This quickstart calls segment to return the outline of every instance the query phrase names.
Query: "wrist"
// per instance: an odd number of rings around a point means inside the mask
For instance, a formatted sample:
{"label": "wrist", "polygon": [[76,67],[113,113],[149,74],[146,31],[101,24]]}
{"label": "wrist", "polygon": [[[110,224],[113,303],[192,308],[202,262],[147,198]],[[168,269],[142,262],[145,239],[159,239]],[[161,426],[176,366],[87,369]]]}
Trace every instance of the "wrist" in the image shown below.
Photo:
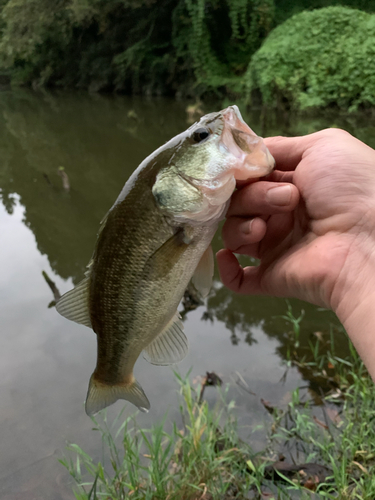
{"label": "wrist", "polygon": [[350,250],[344,270],[339,277],[335,288],[336,296],[332,295],[332,307],[345,329],[375,382],[375,243],[369,239],[361,247],[360,252],[358,247]]}
{"label": "wrist", "polygon": [[368,370],[369,373],[374,381],[375,383],[375,293],[364,297],[363,301],[359,303],[354,307],[349,315],[345,315],[345,319],[343,320],[339,317],[349,337]]}

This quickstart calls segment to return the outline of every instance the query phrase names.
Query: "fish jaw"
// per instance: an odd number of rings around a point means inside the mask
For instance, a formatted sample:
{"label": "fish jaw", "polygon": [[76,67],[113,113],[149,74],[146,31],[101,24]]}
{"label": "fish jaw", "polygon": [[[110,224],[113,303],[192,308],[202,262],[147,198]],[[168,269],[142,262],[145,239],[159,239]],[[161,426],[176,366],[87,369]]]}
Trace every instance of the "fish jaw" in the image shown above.
{"label": "fish jaw", "polygon": [[253,178],[258,178],[267,175],[274,169],[275,161],[266,146],[262,138],[256,135],[244,121],[237,106],[234,105],[227,108],[223,111],[224,122],[224,126],[221,138],[220,145],[236,158],[233,167],[233,172],[234,178],[238,181],[242,181]]}
{"label": "fish jaw", "polygon": [[[215,224],[224,217],[228,206],[228,202],[238,183],[268,175],[274,167],[275,162],[265,145],[262,138],[256,135],[243,120],[237,106],[233,105],[217,113],[210,113],[179,136],[179,142],[174,142],[175,151],[166,164],[157,174],[152,190],[154,198],[159,209],[173,224],[186,223],[196,226],[201,225]],[[207,133],[201,141],[194,136],[198,131]]]}

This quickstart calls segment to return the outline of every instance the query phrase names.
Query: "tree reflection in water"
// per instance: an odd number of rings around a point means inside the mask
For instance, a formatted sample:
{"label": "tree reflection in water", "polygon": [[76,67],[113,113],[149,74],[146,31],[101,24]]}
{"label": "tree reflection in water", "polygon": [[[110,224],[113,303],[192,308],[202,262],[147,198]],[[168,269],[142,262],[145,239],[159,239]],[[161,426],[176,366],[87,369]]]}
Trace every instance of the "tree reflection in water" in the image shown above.
{"label": "tree reflection in water", "polygon": [[[8,213],[12,213],[16,194],[25,209],[24,223],[33,231],[40,252],[47,255],[52,269],[64,279],[71,277],[76,284],[81,279],[92,253],[101,219],[113,203],[126,180],[142,159],[170,138],[187,127],[186,103],[162,99],[146,100],[138,98],[115,97],[70,93],[37,94],[30,91],[0,93],[0,152],[1,162],[0,175],[1,199]],[[222,286],[217,275],[214,287],[205,304],[200,306],[203,320],[223,322],[229,331],[233,345],[245,342],[250,345],[255,341],[252,329],[260,326],[269,337],[279,339],[278,354],[285,360],[290,354],[290,326],[282,317],[286,308],[284,300],[270,297],[250,297],[235,295]],[[375,147],[375,128],[358,126],[368,122],[360,117],[339,118],[334,114],[316,118],[297,118],[245,111],[244,116],[253,129],[264,135],[293,135],[309,133],[328,126],[341,126],[369,144]],[[297,316],[303,307],[306,312],[301,335],[300,355],[307,346],[315,330],[327,332],[331,323],[338,325],[334,315],[328,311],[319,311],[313,306],[296,301],[291,301]],[[68,175],[71,187],[70,192],[64,191],[58,168],[63,166]],[[214,249],[218,250],[222,245],[219,232],[214,239]],[[302,375],[314,385],[310,372],[299,367]],[[337,354],[345,355],[346,343],[341,343]],[[222,104],[206,106],[206,111],[222,108]]]}

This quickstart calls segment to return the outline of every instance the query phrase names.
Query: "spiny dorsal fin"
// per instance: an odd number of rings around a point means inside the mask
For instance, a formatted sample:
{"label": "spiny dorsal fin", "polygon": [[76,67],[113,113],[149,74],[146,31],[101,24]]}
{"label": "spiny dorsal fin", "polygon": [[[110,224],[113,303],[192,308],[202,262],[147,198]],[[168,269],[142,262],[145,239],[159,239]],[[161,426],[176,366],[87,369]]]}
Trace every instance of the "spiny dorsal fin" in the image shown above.
{"label": "spiny dorsal fin", "polygon": [[99,229],[97,235],[98,238],[99,236],[103,230],[106,224],[110,213],[113,207],[111,209],[107,211],[107,212],[100,222]]}
{"label": "spiny dorsal fin", "polygon": [[[92,268],[94,261],[95,251],[93,256],[90,260],[87,266],[84,279],[73,289],[64,294],[56,304],[56,309],[60,314],[68,319],[84,325],[92,329],[89,310],[89,284]],[[111,210],[109,210],[100,223],[98,234],[98,237],[105,227],[109,214]]]}
{"label": "spiny dorsal fin", "polygon": [[89,276],[87,276],[73,289],[64,294],[56,304],[56,310],[63,316],[68,319],[92,328],[89,311]]}
{"label": "spiny dorsal fin", "polygon": [[86,270],[84,274],[85,274],[86,277],[90,277],[91,273],[91,269],[93,265],[94,262],[94,258],[91,258],[87,266],[86,265]]}
{"label": "spiny dorsal fin", "polygon": [[177,311],[172,319],[165,328],[144,350],[144,358],[152,364],[165,366],[179,362],[188,354],[188,340],[183,331],[183,324]]}
{"label": "spiny dorsal fin", "polygon": [[211,288],[214,271],[214,262],[213,253],[211,245],[210,245],[203,254],[191,280],[193,284],[197,291],[201,294],[202,298],[205,298],[208,294]]}

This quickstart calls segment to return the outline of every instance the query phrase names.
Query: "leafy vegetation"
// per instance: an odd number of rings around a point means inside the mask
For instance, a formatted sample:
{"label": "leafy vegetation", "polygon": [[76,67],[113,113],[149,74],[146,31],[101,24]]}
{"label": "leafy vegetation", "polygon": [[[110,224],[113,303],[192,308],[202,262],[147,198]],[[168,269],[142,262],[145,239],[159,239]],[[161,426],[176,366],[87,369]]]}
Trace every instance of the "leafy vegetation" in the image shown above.
{"label": "leafy vegetation", "polygon": [[[207,95],[241,97],[247,84],[248,93],[258,87],[265,102],[274,105],[286,100],[293,108],[319,107],[334,103],[343,108],[373,105],[374,98],[374,74],[371,70],[374,44],[374,17],[367,13],[340,6],[328,7],[339,3],[373,12],[375,8],[373,0],[300,0],[293,2],[281,0],[56,0],[0,0],[0,76],[10,74],[13,83],[30,85],[35,88],[44,86],[85,88],[91,91],[115,91],[135,94],[191,96],[196,97]],[[315,11],[319,6],[328,8]]]}
{"label": "leafy vegetation", "polygon": [[18,82],[34,85],[76,86],[96,90],[114,90],[132,93],[174,93],[199,95],[211,91],[229,90],[235,83],[237,77],[245,71],[252,53],[256,50],[273,26],[274,12],[273,0],[164,0],[160,2],[153,0],[59,0],[52,2],[45,0],[8,0],[2,9],[1,18],[3,31],[0,46],[0,55],[4,65],[12,68]]}
{"label": "leafy vegetation", "polygon": [[275,0],[275,13],[277,24],[280,24],[289,18],[301,12],[333,6],[344,6],[362,10],[368,12],[375,12],[375,5],[373,0],[295,0],[292,2],[289,0]]}
{"label": "leafy vegetation", "polygon": [[334,104],[344,109],[355,110],[359,107],[369,107],[375,105],[375,67],[373,63],[375,56],[375,15],[343,7],[329,7],[324,9],[299,13],[274,30],[260,49],[253,57],[246,76],[248,93],[256,89],[260,90],[263,101],[269,105],[286,105],[295,109],[305,109],[315,107],[324,107]]}
{"label": "leafy vegetation", "polygon": [[351,344],[350,355],[345,360],[335,355],[334,334],[327,340],[318,335],[302,357],[298,357],[295,350],[299,342],[299,331],[302,317],[295,318],[289,306],[285,319],[293,326],[290,335],[290,354],[287,364],[310,370],[317,378],[325,378],[331,387],[320,396],[320,406],[308,393],[296,388],[283,409],[261,400],[270,417],[265,425],[269,436],[262,452],[256,453],[240,437],[234,414],[235,402],[227,404],[221,392],[216,408],[211,408],[202,399],[201,389],[194,390],[188,380],[177,375],[181,394],[181,425],[174,424],[171,431],[165,421],[149,430],[139,429],[134,418],[121,419],[122,414],[110,427],[105,416],[102,425],[94,418],[95,430],[100,432],[106,453],[102,461],[96,462],[77,445],[69,445],[70,456],[60,461],[68,469],[76,484],[75,495],[80,500],[99,498],[118,499],[163,499],[204,500],[246,498],[260,499],[319,498],[331,499],[344,498],[369,500],[375,497],[375,427],[368,424],[375,419],[375,387]]}

